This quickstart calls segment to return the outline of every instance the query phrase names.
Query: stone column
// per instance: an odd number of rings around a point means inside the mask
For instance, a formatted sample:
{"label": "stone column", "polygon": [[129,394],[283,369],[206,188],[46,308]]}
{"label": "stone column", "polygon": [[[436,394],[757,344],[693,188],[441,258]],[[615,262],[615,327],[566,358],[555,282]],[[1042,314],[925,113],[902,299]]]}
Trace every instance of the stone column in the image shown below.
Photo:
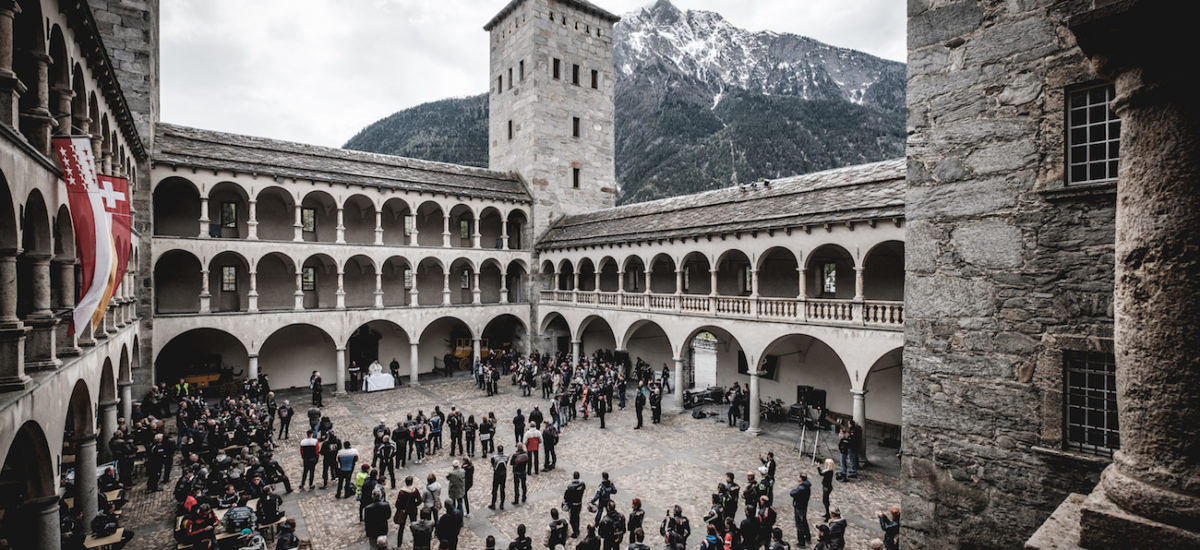
{"label": "stone column", "polygon": [[294,310],[299,311],[304,309],[303,275],[302,269],[296,273],[295,278],[296,280],[294,296]]}
{"label": "stone column", "polygon": [[83,513],[83,525],[88,526],[96,515],[98,506],[97,485],[97,439],[95,435],[88,435],[76,439],[75,472],[75,484],[77,492],[75,501],[76,505]]}
{"label": "stone column", "polygon": [[54,121],[49,110],[48,68],[51,60],[49,56],[39,50],[31,50],[24,53],[31,58],[36,70],[37,78],[34,89],[27,90],[25,94],[31,94],[35,100],[33,106],[21,111],[19,115],[22,126],[27,126],[29,135],[24,136],[39,151],[51,158],[54,156],[50,148],[50,138]]}
{"label": "stone column", "polygon": [[757,301],[759,297],[759,274],[758,270],[752,268],[750,271],[751,284],[750,305],[750,315],[757,315],[758,307]]}
{"label": "stone column", "polygon": [[648,266],[643,272],[644,286],[643,294],[647,294],[647,295],[651,293],[651,271]]}
{"label": "stone column", "polygon": [[509,244],[508,224],[506,220],[503,220],[501,224],[501,250],[510,250]]}
{"label": "stone column", "polygon": [[344,273],[339,267],[337,274],[336,309],[345,309]]}
{"label": "stone column", "polygon": [[130,422],[132,417],[132,380],[123,380],[118,382],[118,386],[120,395],[121,418],[126,419],[126,422]]}
{"label": "stone column", "polygon": [[571,343],[572,349],[572,367],[578,367],[580,360],[581,346],[582,342],[574,339]]}
{"label": "stone column", "polygon": [[258,240],[257,228],[258,222],[257,223],[256,200],[252,199],[248,201],[248,216],[247,225],[248,231],[247,240]]}
{"label": "stone column", "polygon": [[375,245],[383,245],[384,243],[383,239],[384,231],[382,225],[382,210],[375,210]]}
{"label": "stone column", "polygon": [[1119,182],[1117,186],[1114,295],[1116,382],[1121,447],[1084,504],[1080,524],[1080,545],[1090,548],[1200,548],[1200,410],[1200,284],[1195,267],[1196,250],[1200,250],[1200,118],[1190,74],[1171,61],[1178,53],[1195,50],[1196,37],[1184,13],[1176,4],[1136,0],[1110,3],[1070,19],[1069,26],[1100,76],[1115,80],[1116,97],[1110,106],[1121,119]]}
{"label": "stone column", "polygon": [[479,231],[479,220],[475,218],[472,236],[472,247],[476,249],[481,249],[481,234]]}
{"label": "stone column", "polygon": [[672,373],[672,386],[673,390],[672,399],[672,405],[675,410],[683,411],[683,394],[682,381],[683,359],[679,357],[673,358],[674,364],[674,369]]}
{"label": "stone column", "polygon": [[617,293],[624,293],[625,289],[625,277],[624,279],[625,272],[619,268],[618,273],[618,286]]}
{"label": "stone column", "polygon": [[410,384],[413,386],[419,386],[419,342],[410,342]]}
{"label": "stone column", "polygon": [[866,425],[866,418],[865,409],[866,411],[865,396],[868,390],[860,390],[852,389],[853,413],[853,419],[863,430],[864,436],[860,439],[858,452],[860,465],[867,463],[866,450],[866,439],[865,435]]}
{"label": "stone column", "polygon": [[209,291],[209,271],[206,269],[202,269],[201,276],[201,283],[202,285],[200,294],[199,313],[205,314],[211,312],[210,305],[210,299],[211,295]]}
{"label": "stone column", "polygon": [[864,297],[864,267],[860,266],[856,266],[854,269],[855,273],[855,295],[853,299],[856,301],[863,301]]}
{"label": "stone column", "polygon": [[760,435],[762,431],[760,427],[760,400],[758,365],[757,360],[750,365],[754,370],[750,371],[749,390],[749,425],[746,434],[755,436]]}
{"label": "stone column", "polygon": [[570,290],[574,291],[578,291],[579,287],[579,274],[577,271],[572,273],[572,277],[571,286]]}
{"label": "stone column", "polygon": [[28,516],[34,519],[34,524],[27,527],[33,529],[36,542],[34,547],[40,550],[61,550],[61,533],[60,529],[58,495],[51,496],[35,498],[27,500],[24,505],[28,507],[33,513]]}
{"label": "stone column", "polygon": [[11,0],[0,3],[0,122],[12,127],[16,127],[18,120],[16,113],[19,103],[19,96],[24,91],[13,69],[13,24],[15,16],[20,12],[19,6]]}
{"label": "stone column", "polygon": [[807,270],[803,268],[798,269],[799,274],[797,302],[797,315],[800,320],[805,320],[807,317],[807,306],[806,308],[807,292],[806,286],[807,282]]}
{"label": "stone column", "polygon": [[303,242],[302,207],[298,201],[295,207],[294,222],[293,226],[294,228],[293,242]]}
{"label": "stone column", "polygon": [[[409,245],[414,247],[419,246],[419,239],[418,241],[419,232],[417,228],[416,217],[415,212],[407,217],[405,221],[405,226],[409,231]],[[410,219],[412,223],[411,228],[407,227]]]}
{"label": "stone column", "polygon": [[408,292],[409,294],[409,306],[414,307],[419,306],[419,291],[416,277],[416,273],[414,269],[412,279],[412,285]]}
{"label": "stone column", "polygon": [[594,273],[594,287],[593,292],[599,293],[600,291],[601,272],[597,269]]}
{"label": "stone column", "polygon": [[71,100],[74,96],[74,91],[69,87],[55,87],[50,90],[53,97],[54,103],[51,115],[53,118],[53,126],[57,129],[57,133],[67,135],[73,134],[71,127],[72,118],[71,107]]}
{"label": "stone column", "polygon": [[678,296],[683,294],[683,275],[684,273],[682,268],[675,270],[675,290],[674,294]]}
{"label": "stone column", "polygon": [[378,271],[375,275],[374,308],[384,308],[384,293],[382,289],[382,272]]}
{"label": "stone column", "polygon": [[[559,274],[556,270],[552,272],[552,282],[550,290],[556,291],[560,290],[560,278]],[[554,299],[558,299],[556,294]]]}
{"label": "stone column", "polygon": [[476,305],[481,305],[481,299],[480,276],[478,271],[473,273],[472,303]]}
{"label": "stone column", "polygon": [[472,342],[473,348],[473,358],[476,360],[481,360],[481,338],[473,338]]}
{"label": "stone column", "polygon": [[[442,305],[447,306],[451,305],[450,282],[450,274],[449,270],[446,270],[443,275]],[[415,280],[414,285],[415,287]]]}
{"label": "stone column", "polygon": [[719,270],[716,268],[711,268],[710,271],[710,297],[714,297],[718,296],[718,276]]}
{"label": "stone column", "polygon": [[259,358],[258,354],[248,354],[248,378],[252,380],[257,379],[259,374],[259,364],[258,360]]}
{"label": "stone column", "polygon": [[258,300],[259,294],[257,291],[256,271],[249,271],[249,280],[248,303],[247,312],[258,312]]}
{"label": "stone column", "polygon": [[336,385],[334,395],[343,395],[346,391],[346,347],[337,347],[335,351],[335,364],[336,372],[335,381]]}
{"label": "stone column", "polygon": [[445,214],[443,217],[443,242],[442,246],[447,248],[451,247],[450,218],[449,214]]}
{"label": "stone column", "polygon": [[117,427],[117,400],[110,401],[101,401],[98,403],[100,427],[99,440],[100,457],[102,461],[107,462],[111,459],[111,452],[108,445]]}
{"label": "stone column", "polygon": [[201,196],[200,199],[201,203],[199,225],[199,238],[209,238],[209,228],[210,220],[209,215],[208,196]]}
{"label": "stone column", "polygon": [[82,347],[91,347],[95,346],[95,341],[93,337],[93,327],[90,320],[85,320],[82,327],[76,327],[77,340],[77,344]]}
{"label": "stone column", "polygon": [[336,237],[335,244],[346,244],[345,237],[344,212],[342,207],[338,207],[336,210]]}
{"label": "stone column", "polygon": [[51,309],[51,280],[50,267],[51,255],[47,254],[26,255],[31,264],[32,294],[31,306],[32,310],[24,320],[24,325],[30,328],[25,344],[26,370],[54,369],[62,363],[56,356],[55,331],[57,319]]}

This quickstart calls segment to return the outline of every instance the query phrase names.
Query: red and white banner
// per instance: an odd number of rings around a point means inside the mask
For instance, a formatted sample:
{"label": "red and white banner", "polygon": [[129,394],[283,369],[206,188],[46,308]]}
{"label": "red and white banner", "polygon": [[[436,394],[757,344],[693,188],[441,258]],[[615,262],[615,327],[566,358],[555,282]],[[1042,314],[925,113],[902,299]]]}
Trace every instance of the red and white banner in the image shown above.
{"label": "red and white banner", "polygon": [[[106,295],[111,292],[109,283],[115,275],[116,261],[110,218],[105,207],[105,197],[99,184],[94,161],[90,137],[54,137],[53,144],[65,181],[78,253],[81,265],[80,298],[74,310],[72,332],[78,332],[84,323],[93,322],[97,311],[103,314],[102,303],[106,306]],[[119,198],[125,202],[128,214],[128,201],[124,194]],[[116,202],[118,198],[110,195],[111,201]]]}
{"label": "red and white banner", "polygon": [[99,195],[107,216],[110,229],[113,252],[113,265],[104,295],[93,316],[93,324],[98,323],[106,310],[108,303],[115,294],[123,280],[131,249],[131,224],[128,194],[128,181],[121,177],[98,175]]}

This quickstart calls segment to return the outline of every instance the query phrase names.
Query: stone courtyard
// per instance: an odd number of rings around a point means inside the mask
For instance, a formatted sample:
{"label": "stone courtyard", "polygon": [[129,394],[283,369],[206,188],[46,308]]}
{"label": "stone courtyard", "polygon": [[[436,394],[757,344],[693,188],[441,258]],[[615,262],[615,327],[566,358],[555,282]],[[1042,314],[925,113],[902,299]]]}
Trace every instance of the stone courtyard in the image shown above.
{"label": "stone courtyard", "polygon": [[[565,429],[557,449],[559,467],[548,473],[528,476],[529,501],[517,506],[507,503],[504,510],[489,511],[491,473],[477,453],[474,487],[467,493],[471,511],[460,538],[460,549],[483,548],[487,535],[495,536],[500,548],[506,547],[521,522],[539,548],[551,509],[559,505],[572,471],[580,471],[591,495],[603,470],[608,472],[619,490],[616,500],[620,512],[628,513],[631,499],[640,498],[646,511],[647,544],[657,548],[664,542],[657,529],[665,510],[678,503],[694,526],[688,547],[699,544],[710,495],[728,470],[743,484],[746,472],[759,467],[758,454],[773,451],[779,464],[775,503],[786,540],[795,543],[791,503],[787,494],[800,472],[807,472],[815,486],[809,513],[810,522],[821,520],[820,481],[810,457],[799,458],[793,447],[798,435],[794,425],[764,423],[764,436],[754,438],[718,422],[719,414],[702,420],[664,410],[663,423],[653,426],[647,408],[643,430],[632,430],[636,422],[631,400],[624,412],[615,407],[602,431],[596,418],[584,421],[581,416]],[[391,426],[420,408],[428,414],[439,404],[446,413],[451,406],[477,418],[492,411],[498,419],[497,442],[511,452],[513,439],[511,420],[518,408],[527,414],[536,404],[546,410],[548,403],[535,392],[533,397],[521,397],[519,389],[502,380],[499,395],[489,397],[463,376],[423,379],[420,386],[367,394],[359,393],[335,397],[327,395],[323,412],[330,417],[340,437],[349,439],[368,460],[372,443],[370,431],[381,419]],[[871,465],[863,469],[857,481],[836,484],[830,501],[848,517],[847,547],[865,549],[868,541],[881,535],[874,513],[900,503],[896,487],[899,471],[895,450],[875,446],[879,438],[869,437]],[[357,522],[357,502],[333,499],[333,485],[323,490],[318,482],[317,489],[284,496],[286,516],[297,519],[299,538],[311,540],[313,549],[366,548],[363,525]],[[175,506],[169,491],[147,494],[143,478],[132,492],[124,524],[138,533],[129,546],[130,550],[173,548],[171,528]],[[298,485],[301,470],[298,442],[307,425],[308,395],[302,391],[282,394],[298,410],[289,439],[280,441],[277,456],[294,484]],[[448,456],[449,434],[443,436],[445,447],[432,458],[397,470],[398,483],[411,474],[420,488],[431,471],[443,481],[453,459]],[[823,434],[817,457],[826,455],[824,439],[833,451],[837,440]],[[411,548],[411,536],[406,533],[404,549]],[[394,502],[395,492],[388,489],[387,500]],[[388,536],[394,545],[395,525]],[[506,488],[511,499],[511,477]],[[585,509],[582,524],[590,518]]]}

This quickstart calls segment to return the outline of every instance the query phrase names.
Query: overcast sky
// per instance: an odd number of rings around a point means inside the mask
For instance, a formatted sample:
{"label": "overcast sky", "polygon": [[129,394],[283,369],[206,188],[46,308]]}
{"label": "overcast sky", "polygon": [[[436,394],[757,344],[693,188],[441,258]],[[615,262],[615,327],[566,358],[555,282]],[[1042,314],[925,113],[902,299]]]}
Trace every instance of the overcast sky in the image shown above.
{"label": "overcast sky", "polygon": [[[162,121],[218,130],[338,147],[364,126],[401,109],[442,98],[467,96],[485,92],[488,82],[487,34],[481,28],[508,0],[171,0],[161,3],[161,115]],[[681,9],[715,10],[739,28],[797,33],[834,45],[864,51],[883,58],[905,61],[905,2],[898,0],[673,0]],[[619,15],[653,4],[652,0],[591,0]]]}

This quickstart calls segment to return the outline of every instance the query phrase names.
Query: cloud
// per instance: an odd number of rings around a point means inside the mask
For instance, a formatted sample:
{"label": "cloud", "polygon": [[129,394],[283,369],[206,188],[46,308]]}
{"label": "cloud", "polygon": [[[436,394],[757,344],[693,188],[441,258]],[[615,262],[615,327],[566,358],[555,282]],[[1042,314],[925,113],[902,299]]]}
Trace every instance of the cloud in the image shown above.
{"label": "cloud", "polygon": [[[364,126],[398,110],[433,100],[483,93],[488,87],[488,37],[481,27],[509,0],[358,0],[351,2],[328,0],[172,0],[161,4],[161,100],[163,121],[220,130],[338,147]],[[838,46],[862,50],[881,57],[903,61],[905,53],[905,3],[895,0],[674,0],[680,8],[716,11],[740,27],[805,35]],[[593,0],[618,15],[651,4],[645,0]]]}

